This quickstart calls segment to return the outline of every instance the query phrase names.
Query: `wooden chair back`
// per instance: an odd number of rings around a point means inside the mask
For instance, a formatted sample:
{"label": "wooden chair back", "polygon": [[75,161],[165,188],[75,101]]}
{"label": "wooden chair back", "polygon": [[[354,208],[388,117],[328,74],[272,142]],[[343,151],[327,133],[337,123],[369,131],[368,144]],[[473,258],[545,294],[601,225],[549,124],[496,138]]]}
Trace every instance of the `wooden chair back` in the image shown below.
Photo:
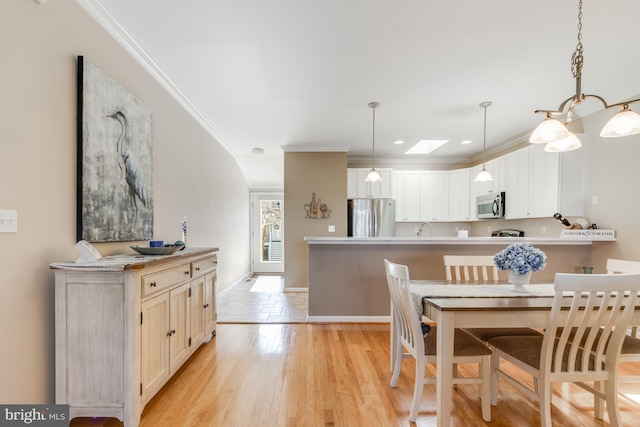
{"label": "wooden chair back", "polygon": [[444,260],[446,280],[451,281],[485,281],[498,281],[498,270],[493,261],[493,255],[483,256],[470,256],[444,255]]}
{"label": "wooden chair back", "polygon": [[[589,381],[608,380],[615,374],[622,344],[628,326],[636,306],[640,289],[640,274],[565,274],[557,273],[555,281],[556,292],[549,322],[544,337],[539,371],[574,377],[574,381]],[[568,312],[563,307],[563,302],[570,296],[570,308]],[[558,335],[558,328],[562,328],[562,332]],[[583,351],[591,347],[592,351]]]}
{"label": "wooden chair back", "polygon": [[384,260],[388,286],[393,310],[395,332],[396,336],[408,352],[418,360],[423,360],[425,352],[421,325],[419,317],[412,299],[408,282],[409,278],[409,271],[407,266],[394,263],[386,259]]}
{"label": "wooden chair back", "polygon": [[606,269],[608,274],[631,273],[640,273],[640,262],[636,261],[632,261],[616,259],[608,259],[607,262]]}

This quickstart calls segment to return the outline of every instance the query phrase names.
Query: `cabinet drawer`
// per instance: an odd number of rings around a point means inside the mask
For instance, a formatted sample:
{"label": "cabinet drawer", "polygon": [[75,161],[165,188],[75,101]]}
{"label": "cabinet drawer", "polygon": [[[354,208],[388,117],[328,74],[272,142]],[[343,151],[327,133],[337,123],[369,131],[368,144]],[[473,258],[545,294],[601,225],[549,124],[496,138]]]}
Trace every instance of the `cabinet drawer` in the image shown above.
{"label": "cabinet drawer", "polygon": [[165,271],[145,276],[142,279],[142,296],[145,297],[178,284],[186,280],[190,279],[190,267],[188,263]]}
{"label": "cabinet drawer", "polygon": [[199,275],[204,274],[216,268],[217,266],[217,256],[213,256],[200,260],[191,263],[191,276],[194,277]]}

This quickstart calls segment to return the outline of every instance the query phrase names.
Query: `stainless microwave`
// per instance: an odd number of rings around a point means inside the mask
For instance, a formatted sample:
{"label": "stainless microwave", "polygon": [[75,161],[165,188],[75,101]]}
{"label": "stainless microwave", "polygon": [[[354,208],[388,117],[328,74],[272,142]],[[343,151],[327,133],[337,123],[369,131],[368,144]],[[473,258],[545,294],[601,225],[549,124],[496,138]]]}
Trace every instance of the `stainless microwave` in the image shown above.
{"label": "stainless microwave", "polygon": [[487,219],[504,218],[505,214],[505,192],[498,192],[494,193],[491,193],[477,197],[476,208],[476,217],[479,219]]}

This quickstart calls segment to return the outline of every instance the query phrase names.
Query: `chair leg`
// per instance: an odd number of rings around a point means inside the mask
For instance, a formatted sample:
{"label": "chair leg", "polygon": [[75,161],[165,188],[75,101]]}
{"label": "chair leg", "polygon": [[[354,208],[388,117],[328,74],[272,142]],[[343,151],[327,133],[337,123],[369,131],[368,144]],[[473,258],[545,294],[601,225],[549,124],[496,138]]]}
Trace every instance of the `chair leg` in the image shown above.
{"label": "chair leg", "polygon": [[604,385],[606,404],[607,402],[607,410],[609,417],[609,423],[611,427],[617,427],[621,425],[620,418],[620,414],[618,400],[618,396],[617,377],[604,382],[606,383]]}
{"label": "chair leg", "polygon": [[543,378],[538,378],[538,392],[540,412],[541,427],[552,427],[551,414],[551,383],[547,380]]}
{"label": "chair leg", "polygon": [[424,359],[421,360],[417,359],[416,362],[416,372],[414,386],[414,394],[410,412],[409,420],[414,423],[418,415],[425,382],[425,364]]}
{"label": "chair leg", "polygon": [[[599,397],[594,394],[593,399],[594,397],[594,417],[597,419],[602,420],[604,416],[604,406],[605,400]],[[605,384],[601,381],[594,383],[594,388],[602,392],[605,392],[604,385]]]}
{"label": "chair leg", "polygon": [[483,420],[487,422],[491,422],[491,407],[490,403],[491,397],[491,383],[490,379],[491,375],[491,356],[483,356],[482,361],[478,368],[479,372],[478,373],[482,380],[480,387],[480,394]]}
{"label": "chair leg", "polygon": [[400,374],[403,356],[403,350],[402,345],[398,341],[393,349],[393,355],[392,359],[393,363],[392,373],[392,377],[390,385],[393,389],[396,387]]}
{"label": "chair leg", "polygon": [[[452,375],[454,379],[458,377],[457,370],[457,363],[453,363],[452,368]],[[453,387],[453,389],[457,389],[458,384],[454,382]]]}
{"label": "chair leg", "polygon": [[497,372],[500,366],[500,358],[494,354],[490,356],[491,361],[490,376],[490,399],[491,405],[495,406],[497,405],[498,385],[499,380]]}

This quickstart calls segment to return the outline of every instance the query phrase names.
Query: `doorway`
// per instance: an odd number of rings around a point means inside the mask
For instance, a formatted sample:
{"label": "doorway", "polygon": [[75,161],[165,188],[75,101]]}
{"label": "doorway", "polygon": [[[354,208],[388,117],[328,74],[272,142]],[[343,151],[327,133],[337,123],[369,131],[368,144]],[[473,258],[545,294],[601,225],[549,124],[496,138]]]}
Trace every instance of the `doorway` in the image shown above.
{"label": "doorway", "polygon": [[251,229],[252,237],[251,241],[252,253],[252,268],[254,273],[284,273],[284,232],[283,209],[283,193],[254,193],[252,196],[252,225]]}

